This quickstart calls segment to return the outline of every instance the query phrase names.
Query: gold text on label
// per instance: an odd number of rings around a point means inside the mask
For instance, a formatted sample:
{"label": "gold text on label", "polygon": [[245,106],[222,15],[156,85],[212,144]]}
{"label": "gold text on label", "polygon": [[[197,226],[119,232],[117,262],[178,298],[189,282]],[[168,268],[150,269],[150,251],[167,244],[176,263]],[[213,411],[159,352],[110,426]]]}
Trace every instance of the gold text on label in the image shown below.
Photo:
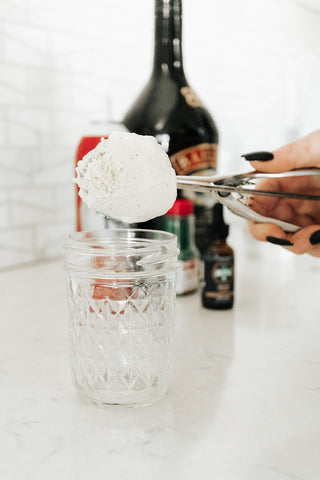
{"label": "gold text on label", "polygon": [[170,158],[172,165],[178,175],[185,175],[210,168],[216,168],[217,158],[217,145],[215,144],[204,143],[180,151],[172,155]]}

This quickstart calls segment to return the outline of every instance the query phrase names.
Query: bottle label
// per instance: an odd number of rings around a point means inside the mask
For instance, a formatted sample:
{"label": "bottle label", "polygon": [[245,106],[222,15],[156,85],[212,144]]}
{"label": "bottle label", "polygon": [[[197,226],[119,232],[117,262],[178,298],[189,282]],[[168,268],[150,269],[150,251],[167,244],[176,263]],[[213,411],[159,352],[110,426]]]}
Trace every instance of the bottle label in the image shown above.
{"label": "bottle label", "polygon": [[170,158],[172,165],[178,175],[186,175],[194,173],[200,170],[216,169],[217,159],[217,144],[204,143],[196,146],[193,146],[173,154]]}
{"label": "bottle label", "polygon": [[180,89],[181,94],[185,97],[185,100],[187,104],[194,108],[200,107],[204,107],[202,103],[196,94],[192,89],[193,88],[189,87],[185,86]]}
{"label": "bottle label", "polygon": [[178,264],[178,268],[176,278],[176,294],[182,294],[187,293],[196,290],[198,287],[198,259],[196,258],[185,260],[179,260]]}
{"label": "bottle label", "polygon": [[203,257],[204,265],[204,295],[208,298],[213,298],[221,302],[227,301],[233,295],[234,281],[234,260],[232,256],[218,256],[215,258],[209,258]]}

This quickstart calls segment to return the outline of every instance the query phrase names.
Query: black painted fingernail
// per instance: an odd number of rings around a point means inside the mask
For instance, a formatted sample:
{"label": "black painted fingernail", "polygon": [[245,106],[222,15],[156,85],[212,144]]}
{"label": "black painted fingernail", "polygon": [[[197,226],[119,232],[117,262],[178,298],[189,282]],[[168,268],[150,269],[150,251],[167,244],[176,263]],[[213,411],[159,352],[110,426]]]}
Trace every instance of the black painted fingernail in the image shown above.
{"label": "black painted fingernail", "polygon": [[259,152],[255,152],[241,155],[242,158],[243,156],[246,160],[251,161],[268,161],[273,159],[274,157],[274,155],[270,152],[265,151],[261,151]]}
{"label": "black painted fingernail", "polygon": [[271,236],[267,236],[266,239],[268,242],[276,245],[287,246],[292,246],[293,244],[293,243],[286,239],[279,238]]}
{"label": "black painted fingernail", "polygon": [[312,245],[315,245],[320,243],[320,230],[316,231],[311,235],[309,240]]}

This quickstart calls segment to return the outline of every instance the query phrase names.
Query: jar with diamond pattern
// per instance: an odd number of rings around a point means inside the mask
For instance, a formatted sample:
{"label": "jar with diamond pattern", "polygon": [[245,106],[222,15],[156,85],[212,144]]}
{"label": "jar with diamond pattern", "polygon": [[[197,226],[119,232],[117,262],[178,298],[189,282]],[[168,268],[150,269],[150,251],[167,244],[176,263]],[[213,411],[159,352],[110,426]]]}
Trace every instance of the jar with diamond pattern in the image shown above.
{"label": "jar with diamond pattern", "polygon": [[73,233],[67,236],[65,244],[65,266],[67,275],[69,336],[71,367],[73,381],[77,389],[86,400],[97,404],[135,406],[149,405],[161,398],[167,390],[171,381],[173,367],[172,362],[175,308],[175,281],[178,253],[176,236],[170,233],[150,230],[128,229],[107,229],[98,231]]}

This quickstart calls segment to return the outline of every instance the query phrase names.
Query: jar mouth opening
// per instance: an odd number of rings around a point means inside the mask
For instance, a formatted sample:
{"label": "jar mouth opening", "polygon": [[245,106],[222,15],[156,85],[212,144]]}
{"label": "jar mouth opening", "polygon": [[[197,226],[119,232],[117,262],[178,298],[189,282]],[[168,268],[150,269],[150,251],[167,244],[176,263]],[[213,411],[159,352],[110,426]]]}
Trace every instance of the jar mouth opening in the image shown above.
{"label": "jar mouth opening", "polygon": [[179,251],[177,247],[177,239],[176,235],[168,232],[155,230],[121,228],[92,231],[77,232],[67,235],[64,246],[66,254],[65,266],[67,270],[72,270],[80,275],[89,276],[93,275],[100,278],[127,278],[131,276],[138,277],[153,274],[157,275],[164,271],[176,269]]}
{"label": "jar mouth opening", "polygon": [[170,248],[171,245],[174,246],[176,241],[176,235],[168,232],[157,230],[141,229],[115,228],[102,230],[84,231],[71,233],[66,236],[64,246],[66,250],[70,248],[76,252],[98,255],[104,255],[112,250],[120,253],[127,254],[131,253],[136,254],[139,249],[142,253],[156,249],[160,246]]}

